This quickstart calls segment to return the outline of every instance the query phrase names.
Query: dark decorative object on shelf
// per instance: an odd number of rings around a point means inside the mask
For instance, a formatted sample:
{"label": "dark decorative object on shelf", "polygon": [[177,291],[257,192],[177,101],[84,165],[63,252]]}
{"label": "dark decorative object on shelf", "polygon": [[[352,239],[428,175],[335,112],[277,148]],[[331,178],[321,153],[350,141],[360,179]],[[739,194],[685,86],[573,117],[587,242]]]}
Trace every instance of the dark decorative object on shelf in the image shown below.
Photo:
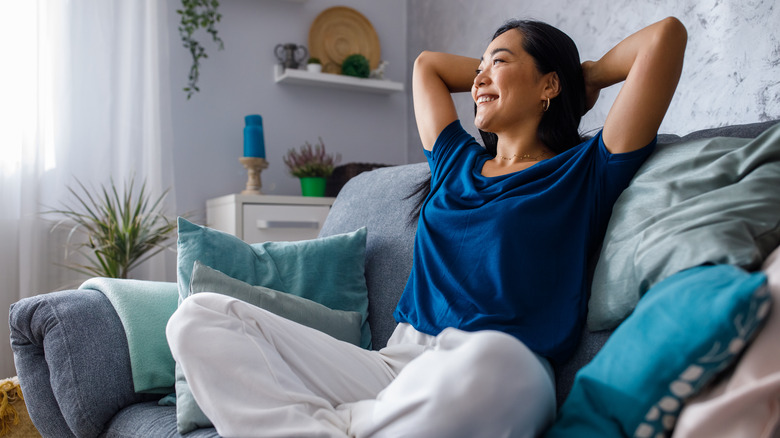
{"label": "dark decorative object on shelf", "polygon": [[275,46],[274,53],[278,61],[286,69],[297,69],[302,62],[308,58],[308,51],[306,47],[302,45],[298,45],[294,43],[288,43],[284,44],[279,44]]}
{"label": "dark decorative object on shelf", "polygon": [[336,197],[344,185],[352,178],[364,172],[373,170],[378,168],[389,167],[392,165],[373,163],[349,163],[335,167],[332,174],[327,180],[326,185],[325,196],[330,197]]}
{"label": "dark decorative object on shelf", "polygon": [[187,100],[195,93],[200,91],[197,85],[199,77],[200,60],[208,57],[203,46],[193,37],[196,30],[204,29],[211,35],[214,42],[218,44],[219,51],[224,48],[223,42],[218,35],[214,25],[221,20],[221,15],[218,11],[219,1],[215,0],[181,0],[182,8],[175,11],[182,17],[178,28],[184,47],[188,49],[192,57],[193,62],[188,77],[188,86],[183,89],[187,94]]}

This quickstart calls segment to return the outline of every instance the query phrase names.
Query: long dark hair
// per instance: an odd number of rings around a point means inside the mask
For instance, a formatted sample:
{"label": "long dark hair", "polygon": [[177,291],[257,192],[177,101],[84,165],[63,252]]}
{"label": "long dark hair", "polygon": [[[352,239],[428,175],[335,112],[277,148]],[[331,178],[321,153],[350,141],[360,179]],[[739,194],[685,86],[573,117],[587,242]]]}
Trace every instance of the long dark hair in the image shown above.
{"label": "long dark hair", "polygon": [[[580,120],[585,111],[585,85],[578,50],[574,42],[568,35],[556,28],[543,22],[528,20],[510,20],[495,31],[492,40],[506,32],[515,29],[521,33],[523,49],[534,59],[537,70],[543,75],[553,71],[558,75],[561,91],[551,102],[549,110],[544,112],[537,131],[538,138],[556,154],[563,152],[580,143],[582,139],[578,130]],[[416,199],[416,205],[410,216],[410,221],[416,221],[424,201],[430,192],[430,177],[417,186],[409,197]],[[496,157],[498,137],[496,134],[479,130],[486,150],[492,156]]]}

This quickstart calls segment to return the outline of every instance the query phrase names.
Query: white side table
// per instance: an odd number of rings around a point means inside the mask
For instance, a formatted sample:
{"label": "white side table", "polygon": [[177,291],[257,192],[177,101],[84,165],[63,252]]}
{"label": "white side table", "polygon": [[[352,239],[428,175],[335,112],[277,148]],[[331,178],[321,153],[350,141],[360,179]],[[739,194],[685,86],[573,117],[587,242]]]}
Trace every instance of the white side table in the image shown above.
{"label": "white side table", "polygon": [[322,227],[335,198],[329,197],[280,196],[272,195],[252,195],[233,194],[207,200],[207,226],[235,235],[248,243],[255,243],[267,241],[286,241],[303,240],[316,238]]}

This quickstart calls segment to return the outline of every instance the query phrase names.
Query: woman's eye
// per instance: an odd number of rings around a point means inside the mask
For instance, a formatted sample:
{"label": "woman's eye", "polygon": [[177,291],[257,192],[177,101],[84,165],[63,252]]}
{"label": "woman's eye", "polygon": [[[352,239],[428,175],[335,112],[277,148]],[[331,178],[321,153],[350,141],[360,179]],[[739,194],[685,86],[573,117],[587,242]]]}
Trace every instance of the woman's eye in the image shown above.
{"label": "woman's eye", "polygon": [[476,69],[475,71],[476,75],[478,75],[483,71],[480,69]]}
{"label": "woman's eye", "polygon": [[504,60],[502,59],[494,59],[493,61],[493,65],[496,65],[497,63],[504,62]]}

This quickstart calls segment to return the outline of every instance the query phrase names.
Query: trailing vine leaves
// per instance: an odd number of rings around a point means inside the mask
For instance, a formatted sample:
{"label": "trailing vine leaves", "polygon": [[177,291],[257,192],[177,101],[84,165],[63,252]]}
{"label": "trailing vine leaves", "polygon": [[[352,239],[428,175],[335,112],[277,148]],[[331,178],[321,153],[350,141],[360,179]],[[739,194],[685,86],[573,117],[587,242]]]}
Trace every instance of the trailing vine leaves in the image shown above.
{"label": "trailing vine leaves", "polygon": [[200,91],[197,85],[199,77],[199,68],[201,60],[208,57],[204,48],[193,36],[198,29],[205,29],[212,37],[213,41],[219,45],[219,50],[223,49],[224,45],[215,28],[215,24],[221,20],[221,15],[218,11],[219,0],[181,0],[183,8],[176,11],[181,17],[181,22],[178,28],[185,48],[189,50],[193,60],[188,79],[188,86],[183,89],[187,94],[187,100],[196,92]]}

